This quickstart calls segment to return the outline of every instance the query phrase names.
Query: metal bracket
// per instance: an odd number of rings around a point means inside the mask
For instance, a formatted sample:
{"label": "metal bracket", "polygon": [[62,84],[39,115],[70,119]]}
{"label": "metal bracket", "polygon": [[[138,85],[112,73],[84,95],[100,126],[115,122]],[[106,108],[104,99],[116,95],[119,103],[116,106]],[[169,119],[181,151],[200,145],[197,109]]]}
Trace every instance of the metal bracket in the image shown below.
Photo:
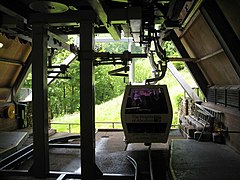
{"label": "metal bracket", "polygon": [[[109,75],[116,76],[128,77],[127,71],[129,71],[129,66],[128,62],[132,62],[132,58],[146,58],[147,56],[147,54],[132,54],[132,53],[128,51],[125,51],[121,54],[111,54],[107,52],[101,53],[95,53],[95,59],[94,64],[95,66],[102,65],[123,65],[123,67],[113,70],[108,72]],[[125,73],[120,73],[123,72]]]}

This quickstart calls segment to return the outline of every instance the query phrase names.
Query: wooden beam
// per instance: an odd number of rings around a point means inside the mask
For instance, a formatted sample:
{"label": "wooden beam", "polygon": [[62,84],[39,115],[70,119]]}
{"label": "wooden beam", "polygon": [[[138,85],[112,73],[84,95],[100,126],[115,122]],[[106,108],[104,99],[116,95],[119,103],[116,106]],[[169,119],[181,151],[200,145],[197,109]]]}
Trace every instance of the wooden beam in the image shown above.
{"label": "wooden beam", "polygon": [[228,57],[230,62],[238,75],[240,78],[240,49],[239,47],[240,41],[236,34],[232,28],[231,24],[229,22],[226,18],[222,11],[219,7],[216,1],[205,1],[202,6],[200,10],[206,21],[212,30],[222,47],[224,51]]}
{"label": "wooden beam", "polygon": [[25,79],[27,78],[28,74],[31,69],[32,65],[32,62],[31,53],[28,57],[28,58],[24,64],[24,66],[22,67],[20,72],[13,86],[13,95],[15,99],[15,96],[20,88],[21,88],[23,84]]}
{"label": "wooden beam", "polygon": [[[193,76],[197,83],[204,95],[205,96],[207,96],[207,91],[208,83],[205,77],[200,69],[196,63],[190,62],[186,62],[186,64],[188,68]],[[190,58],[189,54],[188,53],[180,40],[177,35],[173,30],[171,30],[170,37],[170,38],[173,42],[179,53],[183,58]]]}
{"label": "wooden beam", "polygon": [[198,60],[197,58],[179,58],[169,57],[168,60],[171,61],[176,61],[189,62],[194,62]]}
{"label": "wooden beam", "polygon": [[0,58],[0,63],[11,64],[11,65],[15,65],[20,66],[18,65],[22,66],[25,64],[17,60],[13,60],[4,58]]}
{"label": "wooden beam", "polygon": [[206,60],[212,57],[224,52],[224,50],[222,49],[218,50],[217,51],[207,55],[197,60],[196,63],[198,63],[198,62]]}

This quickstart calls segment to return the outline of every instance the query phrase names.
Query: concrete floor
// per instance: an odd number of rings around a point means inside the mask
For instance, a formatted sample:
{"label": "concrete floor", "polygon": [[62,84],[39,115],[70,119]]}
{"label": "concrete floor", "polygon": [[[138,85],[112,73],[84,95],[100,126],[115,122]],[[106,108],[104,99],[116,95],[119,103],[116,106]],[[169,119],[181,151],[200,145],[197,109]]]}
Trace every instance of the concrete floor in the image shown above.
{"label": "concrete floor", "polygon": [[240,180],[240,154],[236,152],[232,149],[226,145],[221,144],[217,144],[210,142],[200,142],[193,140],[173,140],[171,147],[171,155],[170,164],[172,171],[174,179],[183,180],[227,180]]}
{"label": "concrete floor", "polygon": [[[99,131],[96,135],[96,163],[100,170],[105,174],[118,174],[134,176],[134,169],[131,163],[127,160],[127,156],[131,156],[137,161],[141,176],[142,179],[149,179],[148,148],[142,144],[129,144],[127,150],[128,151],[124,151],[125,147],[123,131]],[[50,166],[50,171],[72,172],[76,172],[80,173],[80,160],[81,156],[80,149],[56,148],[52,148],[49,150]],[[160,144],[153,144],[151,150],[152,148],[152,156],[154,168],[156,179],[168,179],[168,173],[167,169],[168,165],[168,157],[169,153],[168,148],[169,148],[168,144]],[[29,170],[33,163],[32,159],[30,159],[16,168],[19,170]],[[8,176],[6,177],[1,177],[0,179],[34,179],[30,177]],[[65,133],[57,133],[50,137],[53,138],[69,135]],[[170,139],[179,136],[180,138],[180,133],[171,132]],[[32,136],[30,135],[24,146],[31,143]],[[70,143],[79,143],[79,140],[72,142]],[[52,178],[48,178],[49,180]]]}
{"label": "concrete floor", "polygon": [[25,142],[28,137],[29,133],[27,132],[0,132],[0,160],[9,155],[15,152],[21,148],[23,143]]}
{"label": "concrete floor", "polygon": [[[169,173],[173,175],[173,179],[186,180],[194,180],[209,179],[213,180],[230,179],[240,179],[240,155],[227,146],[210,142],[200,142],[188,139],[183,139],[178,130],[173,130],[169,136],[168,143],[163,144],[159,143],[153,144],[151,148],[152,162],[154,171],[155,179],[167,180],[170,179]],[[137,161],[141,177],[141,180],[146,180],[150,179],[149,173],[148,148],[142,144],[129,144],[126,152],[124,151],[125,145],[123,131],[99,131],[96,135],[96,163],[100,170],[105,174],[118,174],[133,175],[134,169],[130,162],[127,160],[127,156],[131,156]],[[50,170],[53,171],[80,172],[80,160],[81,156],[80,149],[58,148],[52,148],[49,150],[50,166]],[[19,166],[17,169],[22,170],[29,170],[32,164],[32,159],[30,159]],[[4,179],[12,180],[17,179],[35,179],[31,177],[8,176],[6,177],[0,177],[1,180]],[[66,133],[57,133],[50,137],[52,138],[66,136]],[[30,143],[32,138],[30,135],[23,147],[24,146]],[[70,143],[79,143],[79,139],[76,139]],[[48,180],[57,179],[55,178],[48,178]],[[171,148],[169,151],[169,146],[171,143]],[[169,169],[169,164],[172,169]]]}

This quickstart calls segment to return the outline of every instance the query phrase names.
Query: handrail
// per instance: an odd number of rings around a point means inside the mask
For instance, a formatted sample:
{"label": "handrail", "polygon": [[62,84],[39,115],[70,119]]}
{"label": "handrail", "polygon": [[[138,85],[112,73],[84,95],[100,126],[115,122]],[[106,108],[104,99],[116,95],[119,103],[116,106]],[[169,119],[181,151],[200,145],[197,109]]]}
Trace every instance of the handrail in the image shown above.
{"label": "handrail", "polygon": [[[73,125],[77,125],[80,126],[80,123],[75,123],[61,122],[50,122],[50,125],[54,124],[63,125],[68,125],[68,132],[71,133],[71,128]],[[120,122],[113,122],[109,121],[111,122],[94,122],[97,124],[112,124],[112,129],[115,129],[117,127],[115,126],[122,123]]]}
{"label": "handrail", "polygon": [[[80,127],[80,123],[74,123],[60,122],[50,122],[50,125],[55,124],[64,125],[68,125],[68,133],[71,133],[71,126],[74,125],[79,125]],[[99,121],[94,123],[99,124],[112,124],[112,129],[116,129],[116,125],[120,125],[123,123],[119,122],[111,122],[113,121],[105,122],[101,122]],[[179,124],[172,124],[171,127],[179,127]]]}

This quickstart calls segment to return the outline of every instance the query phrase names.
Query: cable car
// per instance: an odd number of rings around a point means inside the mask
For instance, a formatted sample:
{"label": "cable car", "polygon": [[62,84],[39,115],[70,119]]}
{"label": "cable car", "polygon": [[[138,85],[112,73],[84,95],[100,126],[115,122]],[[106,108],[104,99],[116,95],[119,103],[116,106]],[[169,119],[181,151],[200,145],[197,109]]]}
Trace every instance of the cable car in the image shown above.
{"label": "cable car", "polygon": [[125,140],[126,144],[131,143],[143,143],[147,144],[156,143],[163,143],[167,142],[168,137],[172,121],[173,114],[172,107],[167,87],[166,85],[127,85],[126,87],[121,109],[121,119],[124,132],[125,136]]}

